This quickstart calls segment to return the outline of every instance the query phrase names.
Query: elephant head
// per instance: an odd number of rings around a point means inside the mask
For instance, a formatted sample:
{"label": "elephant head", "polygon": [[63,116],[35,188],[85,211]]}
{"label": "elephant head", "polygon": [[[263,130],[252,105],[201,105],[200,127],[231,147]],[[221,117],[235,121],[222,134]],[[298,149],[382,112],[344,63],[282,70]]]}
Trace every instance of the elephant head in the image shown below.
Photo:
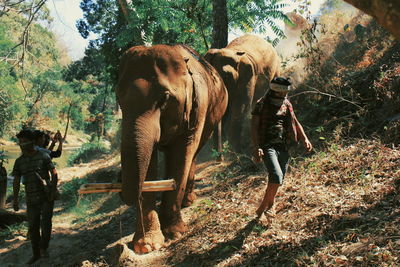
{"label": "elephant head", "polygon": [[224,129],[230,143],[235,151],[241,152],[242,148],[241,142],[243,129],[246,117],[251,107],[255,102],[259,98],[264,94],[268,87],[270,80],[279,74],[280,64],[280,59],[273,46],[261,37],[248,34],[237,38],[230,42],[226,48],[218,49],[211,49],[206,53],[205,57],[210,64],[215,67],[224,81],[226,87],[229,94],[229,98],[228,111],[224,118]]}
{"label": "elephant head", "polygon": [[[229,49],[224,48],[222,49],[209,49],[205,55],[205,59],[216,69],[224,81],[229,93],[232,94],[238,86],[239,79],[241,78],[241,74],[246,67],[251,72],[251,63],[246,55],[245,57],[246,52],[242,51],[237,51]],[[248,74],[251,76],[251,73]]]}
{"label": "elephant head", "polygon": [[182,130],[185,120],[189,116],[192,101],[190,91],[186,89],[193,85],[186,64],[186,60],[178,53],[165,46],[160,45],[153,49],[142,47],[134,47],[128,50],[121,61],[119,72],[120,76],[116,92],[122,111],[121,161],[122,167],[122,200],[129,205],[133,205],[139,198],[143,182],[146,178],[157,176],[157,160],[153,152],[156,147],[166,146]]}

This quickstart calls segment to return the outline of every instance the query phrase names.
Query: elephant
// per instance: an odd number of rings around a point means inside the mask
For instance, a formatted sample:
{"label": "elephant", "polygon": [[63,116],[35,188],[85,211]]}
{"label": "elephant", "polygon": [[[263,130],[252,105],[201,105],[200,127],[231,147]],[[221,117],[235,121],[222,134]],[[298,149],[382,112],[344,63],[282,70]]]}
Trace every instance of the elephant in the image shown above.
{"label": "elephant", "polygon": [[[167,238],[177,238],[188,229],[181,216],[182,201],[192,202],[195,198],[193,190],[196,155],[211,135],[215,127],[221,120],[227,108],[228,96],[226,88],[218,72],[193,49],[184,45],[167,45],[159,44],[151,47],[135,46],[127,50],[122,56],[119,67],[119,79],[115,90],[122,113],[121,145],[122,187],[121,198],[128,205],[135,205],[138,217],[133,242],[133,248],[136,253],[146,253],[160,248]],[[165,154],[165,177],[174,179],[176,183],[176,190],[163,192],[159,212],[156,211],[156,194],[152,192],[142,192],[143,181],[157,180],[157,159],[158,151]]]}
{"label": "elephant", "polygon": [[248,34],[237,38],[230,42],[226,48],[218,49],[209,49],[205,55],[205,59],[214,66],[221,76],[228,90],[229,98],[228,109],[224,118],[223,126],[230,144],[235,151],[241,152],[242,148],[242,138],[243,126],[251,106],[254,105],[256,100],[262,96],[269,85],[269,82],[280,74],[280,59],[273,46],[262,38],[254,35]]}

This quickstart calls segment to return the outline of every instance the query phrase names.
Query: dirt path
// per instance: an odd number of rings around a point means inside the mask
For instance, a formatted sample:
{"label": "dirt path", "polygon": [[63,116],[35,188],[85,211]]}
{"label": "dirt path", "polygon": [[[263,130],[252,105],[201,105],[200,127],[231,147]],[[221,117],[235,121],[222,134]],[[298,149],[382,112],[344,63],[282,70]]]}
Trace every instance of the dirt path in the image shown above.
{"label": "dirt path", "polygon": [[[90,223],[87,225],[83,225],[76,220],[80,219],[70,212],[64,212],[62,203],[56,202],[56,206],[54,212],[52,238],[49,251],[51,257],[48,259],[42,259],[35,265],[40,266],[76,266],[80,260],[84,261],[86,257],[85,243],[91,242],[97,234],[93,232],[91,228],[96,227]],[[22,266],[31,256],[31,247],[30,242],[26,237],[26,232],[21,232],[12,238],[4,240],[0,248],[0,258],[1,266]],[[80,178],[89,176],[99,169],[102,170],[112,168],[116,166],[118,161],[118,157],[111,156],[93,162],[72,167],[65,168],[58,171],[61,185],[71,181],[74,178]],[[19,213],[25,213],[25,207],[23,204]],[[94,244],[94,247],[101,247],[101,241],[96,241],[99,245]],[[8,209],[11,209],[11,204],[8,202]],[[114,216],[111,212],[108,216]],[[95,239],[101,240],[99,237]]]}
{"label": "dirt path", "polygon": [[[164,262],[168,254],[166,248],[144,255],[138,255],[128,248],[127,244],[132,240],[134,228],[134,219],[135,215],[133,209],[122,204],[116,194],[111,193],[100,196],[96,201],[107,203],[107,205],[96,206],[97,211],[91,210],[86,211],[90,215],[84,221],[72,212],[65,212],[63,205],[57,204],[54,212],[52,238],[49,250],[50,258],[41,259],[33,266],[115,266],[119,263],[123,266],[170,266]],[[0,261],[3,266],[22,266],[32,256],[30,242],[26,237],[26,232],[22,232],[9,239],[4,240],[0,248]],[[118,165],[118,157],[109,157],[95,162],[58,170],[63,184],[69,182],[76,177],[80,178],[84,177],[99,176],[99,173],[109,172]],[[184,209],[183,218],[189,224],[197,205]],[[199,167],[197,177],[205,177],[208,171],[207,167],[212,166],[212,162]],[[209,189],[209,185],[204,185],[201,180],[197,180],[198,193],[204,192]],[[22,208],[21,213],[26,212]],[[197,202],[201,201],[201,197]]]}

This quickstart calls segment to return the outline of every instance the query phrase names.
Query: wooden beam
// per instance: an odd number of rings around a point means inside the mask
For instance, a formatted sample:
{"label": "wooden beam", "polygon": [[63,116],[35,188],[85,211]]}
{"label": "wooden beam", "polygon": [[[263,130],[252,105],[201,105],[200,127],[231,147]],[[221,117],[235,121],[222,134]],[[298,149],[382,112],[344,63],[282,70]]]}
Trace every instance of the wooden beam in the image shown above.
{"label": "wooden beam", "polygon": [[[90,183],[88,184],[83,184],[78,191],[79,194],[97,193],[112,192],[122,192],[122,183]],[[142,192],[153,192],[170,191],[175,190],[176,186],[175,181],[175,180],[171,179],[167,180],[145,181],[143,185]]]}

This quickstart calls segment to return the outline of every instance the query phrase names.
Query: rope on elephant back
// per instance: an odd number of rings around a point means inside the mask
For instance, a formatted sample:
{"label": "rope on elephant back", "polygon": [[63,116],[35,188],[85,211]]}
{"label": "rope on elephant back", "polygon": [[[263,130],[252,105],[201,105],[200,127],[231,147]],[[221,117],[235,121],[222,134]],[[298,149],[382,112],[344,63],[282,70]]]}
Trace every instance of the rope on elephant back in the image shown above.
{"label": "rope on elephant back", "polygon": [[211,64],[210,64],[199,55],[198,55],[196,51],[189,47],[185,45],[181,44],[179,45],[184,48],[186,50],[199,62],[208,69],[212,69]]}

